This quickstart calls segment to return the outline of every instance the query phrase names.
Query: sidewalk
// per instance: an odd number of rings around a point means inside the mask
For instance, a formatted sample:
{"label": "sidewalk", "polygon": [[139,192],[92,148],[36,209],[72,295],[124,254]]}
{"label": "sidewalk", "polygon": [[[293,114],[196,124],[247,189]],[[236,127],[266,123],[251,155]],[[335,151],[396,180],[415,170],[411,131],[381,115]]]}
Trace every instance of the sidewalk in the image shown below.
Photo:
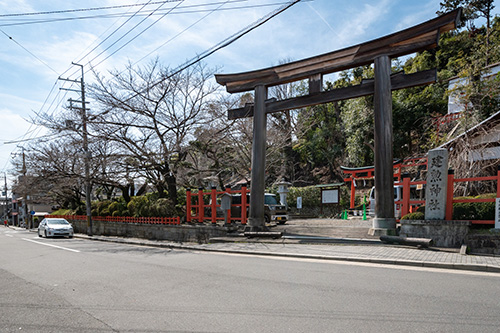
{"label": "sidewalk", "polygon": [[373,242],[368,246],[360,242],[355,245],[348,245],[344,242],[327,244],[323,243],[313,244],[299,240],[287,239],[272,240],[266,239],[261,240],[257,239],[248,240],[244,238],[236,239],[232,242],[203,244],[184,244],[165,241],[152,241],[140,239],[99,236],[89,236],[75,233],[75,237],[101,241],[185,250],[206,251],[250,255],[289,257],[308,259],[331,260],[370,263],[453,269],[500,273],[500,257],[469,255],[462,255],[456,252],[434,249],[417,249],[408,247],[388,245],[378,242]]}

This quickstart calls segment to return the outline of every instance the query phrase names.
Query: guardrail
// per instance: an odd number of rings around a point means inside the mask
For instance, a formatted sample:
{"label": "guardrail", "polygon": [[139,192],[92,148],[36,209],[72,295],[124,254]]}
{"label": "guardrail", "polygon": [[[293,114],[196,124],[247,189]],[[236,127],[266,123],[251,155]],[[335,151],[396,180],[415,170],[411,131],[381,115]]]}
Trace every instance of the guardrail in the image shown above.
{"label": "guardrail", "polygon": [[[108,216],[92,216],[92,221],[107,222],[134,223],[141,224],[153,224],[176,225],[180,225],[180,217],[130,217]],[[87,220],[87,215],[47,215],[44,217],[53,218],[63,218],[68,220],[83,221]]]}

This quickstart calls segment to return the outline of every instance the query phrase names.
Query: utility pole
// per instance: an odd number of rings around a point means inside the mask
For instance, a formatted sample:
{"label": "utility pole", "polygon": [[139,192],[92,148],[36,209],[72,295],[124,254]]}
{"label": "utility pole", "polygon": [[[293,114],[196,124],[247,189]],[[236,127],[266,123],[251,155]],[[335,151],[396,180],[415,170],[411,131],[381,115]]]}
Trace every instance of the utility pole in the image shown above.
{"label": "utility pole", "polygon": [[[85,99],[84,69],[82,64],[73,63],[71,64],[81,67],[81,78],[79,82],[75,80],[66,79],[58,78],[62,80],[75,82],[80,83],[81,91],[81,109],[80,107],[82,122],[82,130],[83,144],[84,158],[85,180],[85,191],[86,205],[87,227],[87,235],[91,236],[93,235],[92,228],[91,205],[91,196],[92,186],[90,178],[90,152],[88,146],[87,116],[87,111]],[[70,102],[74,102],[71,99]],[[67,90],[72,90],[70,89],[64,89]]]}
{"label": "utility pole", "polygon": [[25,151],[24,147],[21,147],[22,151],[22,156],[23,164],[22,168],[23,180],[23,216],[26,229],[30,229],[29,226],[29,221],[27,211],[27,199],[28,201],[27,186],[26,175],[27,171],[25,159]]}
{"label": "utility pole", "polygon": [[5,211],[4,209],[5,216],[5,220],[9,221],[8,220],[8,201],[7,190],[7,186],[6,173],[4,173],[4,180],[5,188],[4,186],[5,200]]}

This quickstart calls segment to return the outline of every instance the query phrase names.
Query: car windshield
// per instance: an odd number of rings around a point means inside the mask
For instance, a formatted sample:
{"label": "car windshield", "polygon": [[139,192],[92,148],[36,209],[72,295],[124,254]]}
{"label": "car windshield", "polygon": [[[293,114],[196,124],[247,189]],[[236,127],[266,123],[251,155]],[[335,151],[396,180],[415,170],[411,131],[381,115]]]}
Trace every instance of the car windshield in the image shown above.
{"label": "car windshield", "polygon": [[265,195],[265,204],[268,205],[278,205],[278,203],[276,197],[271,195]]}
{"label": "car windshield", "polygon": [[67,225],[69,224],[66,220],[60,219],[56,220],[49,220],[48,219],[47,224],[58,225]]}

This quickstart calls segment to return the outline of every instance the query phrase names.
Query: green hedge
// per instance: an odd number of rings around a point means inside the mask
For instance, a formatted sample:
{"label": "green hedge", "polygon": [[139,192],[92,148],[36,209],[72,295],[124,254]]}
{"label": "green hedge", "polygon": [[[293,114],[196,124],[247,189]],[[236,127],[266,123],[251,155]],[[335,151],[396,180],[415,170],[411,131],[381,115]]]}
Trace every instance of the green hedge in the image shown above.
{"label": "green hedge", "polygon": [[[495,220],[495,202],[473,202],[471,203],[453,203],[453,211],[452,220]],[[402,219],[423,219],[425,211],[425,205],[418,208],[416,213],[412,213],[405,215]],[[458,197],[454,199],[485,199],[496,198],[496,194],[491,193],[472,197]],[[421,218],[417,218],[413,214],[422,214]]]}
{"label": "green hedge", "polygon": [[414,212],[406,215],[401,218],[403,220],[424,220],[425,218],[424,213],[420,212]]}

